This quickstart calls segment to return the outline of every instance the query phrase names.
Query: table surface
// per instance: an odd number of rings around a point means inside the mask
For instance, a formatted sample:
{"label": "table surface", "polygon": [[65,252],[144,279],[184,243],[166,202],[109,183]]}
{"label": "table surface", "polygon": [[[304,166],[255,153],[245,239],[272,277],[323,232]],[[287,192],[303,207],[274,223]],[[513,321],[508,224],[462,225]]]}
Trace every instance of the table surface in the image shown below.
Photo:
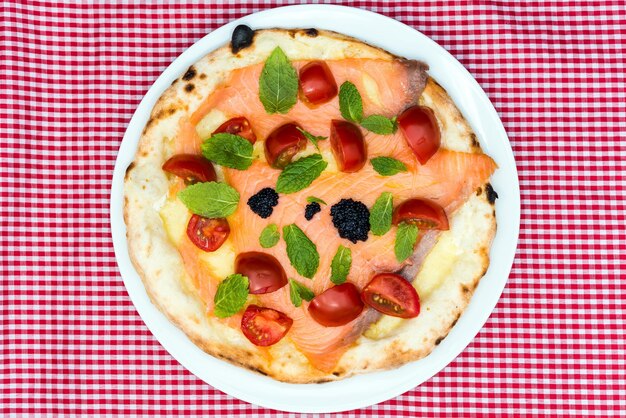
{"label": "table surface", "polygon": [[[1,415],[96,416],[143,415],[230,416],[295,416],[252,406],[211,388],[184,369],[164,350],[145,327],[129,299],[116,266],[109,228],[109,193],[116,154],[131,115],[150,85],[174,58],[206,33],[242,15],[289,3],[160,2],[143,6],[126,2],[76,5],[44,1],[3,1],[2,6],[2,82],[0,86],[1,247]],[[511,140],[519,171],[522,205],[521,233],[516,258],[503,296],[482,331],[457,359],[424,384],[386,403],[338,415],[384,417],[497,415],[606,416],[623,414],[626,409],[625,337],[626,291],[625,174],[626,162],[626,6],[624,1],[480,1],[356,2],[343,3],[379,12],[418,29],[452,53],[477,78],[498,111]]]}

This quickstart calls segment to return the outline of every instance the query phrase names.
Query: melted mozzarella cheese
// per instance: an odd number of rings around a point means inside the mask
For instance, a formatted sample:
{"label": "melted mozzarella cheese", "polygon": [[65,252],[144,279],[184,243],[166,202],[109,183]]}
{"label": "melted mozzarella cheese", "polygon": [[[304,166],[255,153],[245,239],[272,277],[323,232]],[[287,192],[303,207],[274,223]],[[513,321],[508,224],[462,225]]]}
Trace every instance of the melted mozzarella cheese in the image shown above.
{"label": "melted mozzarella cheese", "polygon": [[196,130],[199,136],[203,140],[207,138],[223,123],[227,120],[225,115],[219,110],[213,109],[196,125]]}
{"label": "melted mozzarella cheese", "polygon": [[[174,198],[172,199],[167,199],[160,211],[160,215],[166,230],[168,236],[172,243],[178,246],[183,238],[186,231],[187,224],[191,215],[186,207],[179,199]],[[224,278],[234,273],[235,251],[231,241],[227,240],[219,249],[213,252],[206,252],[198,249],[198,258],[206,267],[211,275],[217,278]]]}

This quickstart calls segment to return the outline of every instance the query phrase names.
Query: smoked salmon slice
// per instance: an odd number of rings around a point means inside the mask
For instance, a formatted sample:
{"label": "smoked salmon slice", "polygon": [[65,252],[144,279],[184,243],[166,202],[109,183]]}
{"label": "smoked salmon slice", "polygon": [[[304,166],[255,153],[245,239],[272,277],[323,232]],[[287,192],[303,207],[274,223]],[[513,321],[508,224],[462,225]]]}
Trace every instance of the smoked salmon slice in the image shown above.
{"label": "smoked salmon slice", "polygon": [[[441,149],[424,165],[419,164],[400,133],[382,136],[367,132],[365,136],[368,158],[387,156],[399,159],[407,165],[409,171],[382,178],[369,163],[357,173],[324,172],[310,186],[299,192],[282,195],[270,218],[263,219],[253,213],[246,204],[249,198],[265,187],[275,188],[280,170],[270,168],[264,160],[256,160],[246,171],[223,168],[226,182],[238,190],[241,196],[237,211],[228,218],[231,228],[230,239],[236,253],[259,251],[273,255],[282,265],[288,277],[298,280],[318,294],[330,287],[330,263],[340,244],[352,249],[352,265],[348,279],[360,289],[378,272],[397,272],[407,264],[397,262],[394,252],[395,228],[383,236],[370,235],[367,241],[354,243],[339,237],[330,217],[330,207],[344,198],[359,200],[370,208],[382,192],[393,192],[394,206],[407,199],[418,197],[434,200],[450,215],[480,186],[486,182],[497,167],[491,158],[483,154],[464,153]],[[300,101],[285,115],[268,115],[258,99],[259,80],[262,64],[237,69],[189,118],[183,120],[177,145],[179,151],[198,150],[201,138],[188,127],[194,126],[214,108],[223,112],[227,118],[244,116],[250,121],[258,138],[262,140],[277,127],[288,122],[296,122],[314,135],[329,136],[331,119],[342,119],[337,98],[312,110]],[[414,61],[396,60],[345,59],[327,62],[338,84],[348,81],[353,82],[361,92],[365,115],[380,114],[391,117],[416,103],[425,85],[424,65]],[[368,308],[357,318],[344,326],[324,327],[310,317],[307,302],[296,308],[290,301],[289,288],[285,286],[275,292],[257,296],[259,304],[279,310],[293,319],[293,325],[287,336],[317,369],[331,373],[342,355],[379,314]],[[263,229],[272,222],[280,227],[296,223],[316,245],[320,256],[319,269],[311,280],[300,277],[290,263],[283,239],[273,248],[261,248],[258,239]],[[215,280],[198,271],[201,267],[188,248],[180,248],[188,272],[194,273],[200,285],[200,293],[210,311],[216,287]],[[309,196],[314,196],[328,203],[311,221],[304,220],[304,210]],[[326,156],[330,155],[330,141],[319,141],[320,152]],[[294,67],[299,68],[303,63],[295,62]]]}

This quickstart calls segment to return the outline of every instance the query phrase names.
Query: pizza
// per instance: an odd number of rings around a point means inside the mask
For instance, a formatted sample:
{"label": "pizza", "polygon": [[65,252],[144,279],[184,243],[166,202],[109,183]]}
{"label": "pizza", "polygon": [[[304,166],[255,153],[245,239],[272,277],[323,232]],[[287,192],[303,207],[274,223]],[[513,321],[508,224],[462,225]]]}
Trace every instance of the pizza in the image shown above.
{"label": "pizza", "polygon": [[124,212],[130,256],[153,303],[199,347],[211,355],[287,383],[329,382],[364,372],[389,369],[426,357],[448,333],[467,306],[477,284],[488,268],[490,246],[496,230],[495,201],[497,195],[488,181],[498,166],[480,147],[475,134],[444,89],[428,73],[427,63],[403,58],[338,33],[313,29],[275,29],[257,30],[241,25],[234,30],[231,42],[195,62],[160,96],[142,133],[134,160],[125,173]]}

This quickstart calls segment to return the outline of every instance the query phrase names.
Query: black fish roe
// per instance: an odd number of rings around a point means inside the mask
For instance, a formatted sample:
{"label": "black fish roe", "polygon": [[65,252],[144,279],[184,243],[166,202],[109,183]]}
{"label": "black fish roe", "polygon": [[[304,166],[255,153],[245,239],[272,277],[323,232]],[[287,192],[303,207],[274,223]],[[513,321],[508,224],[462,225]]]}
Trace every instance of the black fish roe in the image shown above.
{"label": "black fish roe", "polygon": [[272,213],[274,208],[278,203],[279,196],[275,190],[268,187],[261,190],[254,195],[248,199],[247,203],[251,210],[262,218],[268,218]]}
{"label": "black fish roe", "polygon": [[321,211],[321,207],[319,203],[317,202],[308,203],[305,209],[305,219],[307,220],[311,220],[315,214]]}
{"label": "black fish roe", "polygon": [[370,229],[369,215],[369,211],[366,205],[361,202],[350,199],[343,199],[331,207],[331,215],[333,220],[333,224],[338,230],[340,237],[347,239],[355,243],[360,240],[365,242],[368,237],[368,233]]}

